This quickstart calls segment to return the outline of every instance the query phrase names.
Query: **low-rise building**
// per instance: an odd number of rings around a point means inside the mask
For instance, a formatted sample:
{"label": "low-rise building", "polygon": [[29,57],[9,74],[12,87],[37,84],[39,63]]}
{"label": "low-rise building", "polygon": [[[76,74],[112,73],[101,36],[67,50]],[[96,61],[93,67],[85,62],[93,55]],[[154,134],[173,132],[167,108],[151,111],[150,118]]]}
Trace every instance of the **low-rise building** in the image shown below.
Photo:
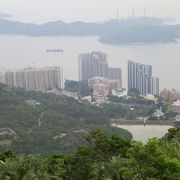
{"label": "low-rise building", "polygon": [[173,112],[179,115],[180,115],[180,100],[178,100],[174,102],[172,106],[173,106]]}
{"label": "low-rise building", "polygon": [[85,100],[91,103],[92,101],[92,97],[90,96],[86,96],[82,98],[83,102]]}
{"label": "low-rise building", "polygon": [[159,117],[164,117],[164,112],[163,114],[162,109],[160,106],[160,109],[158,109],[154,112],[153,116],[158,118],[159,119],[161,118]]}
{"label": "low-rise building", "polygon": [[97,85],[96,83],[93,87],[93,98],[98,102],[104,102],[106,99],[109,93],[109,89],[107,84],[99,83]]}
{"label": "low-rise building", "polygon": [[27,105],[35,107],[40,105],[40,102],[39,102],[35,100],[26,100],[26,103]]}
{"label": "low-rise building", "polygon": [[127,90],[123,88],[119,89],[113,89],[112,91],[112,95],[115,96],[120,97],[118,98],[123,97],[127,96]]}
{"label": "low-rise building", "polygon": [[148,93],[145,97],[144,95],[144,99],[151,101],[156,101],[156,99],[154,95]]}
{"label": "low-rise building", "polygon": [[162,90],[160,95],[163,99],[163,100],[167,101],[172,102],[178,99],[180,99],[180,92],[178,90],[174,89],[170,90],[168,89],[164,89],[163,92]]}
{"label": "low-rise building", "polygon": [[111,79],[100,77],[95,77],[88,80],[88,86],[93,89],[93,97],[97,103],[98,102],[101,103],[106,101],[107,100],[107,96],[108,96],[110,92],[111,94],[113,89],[117,90],[121,88],[121,81],[117,80]]}
{"label": "low-rise building", "polygon": [[73,92],[63,91],[59,94],[61,95],[68,96],[66,97],[71,97],[77,100],[79,99],[79,97],[78,92]]}

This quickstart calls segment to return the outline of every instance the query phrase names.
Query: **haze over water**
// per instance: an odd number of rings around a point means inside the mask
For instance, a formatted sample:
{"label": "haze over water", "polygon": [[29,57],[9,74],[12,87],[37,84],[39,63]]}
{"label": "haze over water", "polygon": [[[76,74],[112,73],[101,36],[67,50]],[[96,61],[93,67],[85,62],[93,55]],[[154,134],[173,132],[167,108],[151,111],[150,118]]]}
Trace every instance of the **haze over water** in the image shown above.
{"label": "haze over water", "polygon": [[118,125],[115,127],[126,129],[130,132],[131,132],[133,136],[133,140],[143,141],[141,142],[146,143],[148,142],[148,139],[156,137],[157,138],[162,138],[168,131],[168,129],[172,128],[172,126],[168,126],[154,125],[146,125],[148,126],[140,125]]}
{"label": "haze over water", "polygon": [[[62,66],[64,71],[64,75],[65,79],[69,79],[78,80],[78,54],[83,53],[94,51],[101,51],[107,53],[109,58],[109,65],[113,67],[118,67],[122,68],[123,72],[123,86],[126,87],[127,85],[127,61],[131,59],[137,62],[148,64],[151,64],[153,67],[153,75],[160,78],[160,88],[175,88],[180,89],[180,84],[177,79],[180,77],[180,73],[179,69],[180,65],[180,41],[176,44],[154,44],[144,45],[122,46],[108,45],[98,42],[97,37],[87,37],[83,38],[77,37],[37,37],[15,36],[0,36],[0,63],[1,65],[0,70],[4,69],[21,68],[28,67],[51,66]],[[45,49],[53,49],[56,48],[65,50],[63,53],[47,53]]]}
{"label": "haze over water", "polygon": [[132,9],[134,8],[134,16],[140,16],[144,15],[144,7],[146,10],[146,15],[152,17],[152,16],[157,17],[175,17],[177,20],[177,22],[180,22],[180,11],[179,13],[180,1],[178,0],[28,0],[2,0],[0,3],[0,11],[9,13],[13,15],[13,19],[16,20],[26,22],[32,22],[41,23],[51,21],[62,20],[67,22],[78,21],[91,21],[89,22],[105,21],[116,17],[116,9],[119,8],[119,18],[126,18],[132,15]]}

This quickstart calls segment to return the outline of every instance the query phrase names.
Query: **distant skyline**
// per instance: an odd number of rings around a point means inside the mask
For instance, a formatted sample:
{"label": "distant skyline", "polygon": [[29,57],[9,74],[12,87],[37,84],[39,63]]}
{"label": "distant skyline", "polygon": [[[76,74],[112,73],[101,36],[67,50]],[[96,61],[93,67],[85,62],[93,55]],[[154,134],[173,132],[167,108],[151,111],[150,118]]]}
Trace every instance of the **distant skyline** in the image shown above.
{"label": "distant skyline", "polygon": [[67,22],[78,21],[87,21],[92,22],[99,21],[103,21],[117,17],[117,7],[119,10],[119,18],[127,18],[128,16],[132,16],[132,10],[134,7],[134,16],[143,16],[145,7],[147,16],[164,17],[172,17],[176,18],[179,23],[180,21],[180,13],[179,9],[180,5],[180,0],[97,0],[37,0],[0,0],[0,12],[4,12],[13,15],[12,19],[21,21],[26,22],[43,23],[49,21],[62,20]]}

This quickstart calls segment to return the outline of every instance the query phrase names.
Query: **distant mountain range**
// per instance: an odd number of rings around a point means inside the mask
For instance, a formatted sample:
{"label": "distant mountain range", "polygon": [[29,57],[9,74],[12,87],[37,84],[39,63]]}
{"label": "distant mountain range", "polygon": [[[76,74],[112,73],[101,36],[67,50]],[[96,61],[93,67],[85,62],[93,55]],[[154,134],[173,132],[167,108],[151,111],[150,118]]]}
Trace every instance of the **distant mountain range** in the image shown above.
{"label": "distant mountain range", "polygon": [[61,36],[65,35],[70,36],[98,36],[100,41],[104,43],[122,45],[126,44],[143,43],[159,43],[176,42],[177,39],[180,38],[180,25],[165,25],[163,19],[145,17],[141,18],[133,18],[117,20],[112,20],[102,23],[92,23],[80,22],[66,23],[62,21],[50,22],[43,24],[39,25],[31,23],[24,23],[5,19],[0,17],[0,35],[16,35],[39,36]]}
{"label": "distant mountain range", "polygon": [[0,12],[0,19],[3,19],[12,17],[12,15],[6,13]]}

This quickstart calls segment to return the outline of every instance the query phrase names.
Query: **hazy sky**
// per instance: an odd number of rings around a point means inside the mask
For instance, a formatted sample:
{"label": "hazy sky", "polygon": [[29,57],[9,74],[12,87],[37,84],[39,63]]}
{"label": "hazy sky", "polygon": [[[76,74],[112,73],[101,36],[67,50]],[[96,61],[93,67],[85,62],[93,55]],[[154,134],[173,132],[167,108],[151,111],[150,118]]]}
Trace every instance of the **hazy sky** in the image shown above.
{"label": "hazy sky", "polygon": [[180,0],[0,0],[0,11],[9,13],[13,15],[15,19],[22,20],[20,21],[35,22],[40,23],[52,20],[58,20],[60,19],[66,21],[73,21],[77,20],[88,21],[102,21],[116,17],[116,9],[119,8],[119,17],[128,17],[128,13],[130,16],[133,8],[135,9],[135,15],[138,16],[143,15],[145,7],[148,16],[167,17],[176,17],[180,22]]}

